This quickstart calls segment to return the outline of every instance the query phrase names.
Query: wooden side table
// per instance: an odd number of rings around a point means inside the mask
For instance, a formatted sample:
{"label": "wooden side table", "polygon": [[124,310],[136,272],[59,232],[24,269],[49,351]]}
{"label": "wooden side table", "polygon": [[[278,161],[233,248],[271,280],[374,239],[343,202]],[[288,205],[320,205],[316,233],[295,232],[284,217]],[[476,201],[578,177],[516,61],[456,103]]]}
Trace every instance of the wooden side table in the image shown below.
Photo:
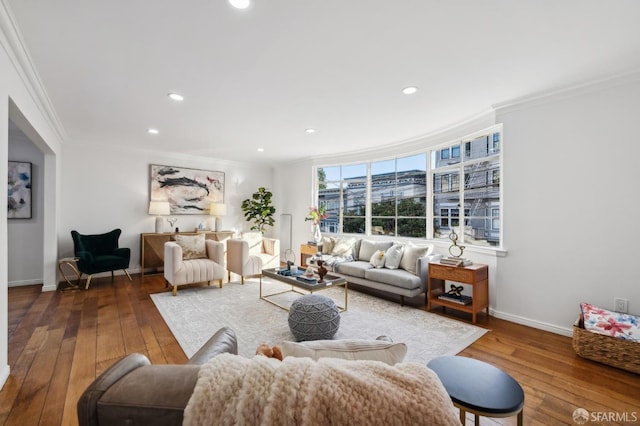
{"label": "wooden side table", "polygon": [[[447,265],[437,262],[429,263],[428,278],[428,284],[426,296],[427,302],[427,310],[431,311],[432,305],[441,306],[454,309],[472,314],[472,322],[476,323],[476,313],[485,310],[488,317],[489,311],[489,292],[488,265],[480,264],[475,264],[464,267]],[[445,280],[448,280],[470,285],[472,286],[472,303],[468,305],[460,304],[450,301],[438,299],[438,296],[446,292],[445,285]]]}
{"label": "wooden side table", "polygon": [[319,248],[317,245],[305,244],[301,244],[300,247],[300,266],[304,268],[308,266],[306,262],[307,259],[317,253]]}
{"label": "wooden side table", "polygon": [[[68,286],[61,290],[67,290],[80,289],[81,272],[78,270],[77,265],[78,257],[67,257],[59,260],[58,265],[58,269],[64,279],[68,284]],[[76,284],[72,283],[66,273],[64,269],[70,269],[77,277]]]}

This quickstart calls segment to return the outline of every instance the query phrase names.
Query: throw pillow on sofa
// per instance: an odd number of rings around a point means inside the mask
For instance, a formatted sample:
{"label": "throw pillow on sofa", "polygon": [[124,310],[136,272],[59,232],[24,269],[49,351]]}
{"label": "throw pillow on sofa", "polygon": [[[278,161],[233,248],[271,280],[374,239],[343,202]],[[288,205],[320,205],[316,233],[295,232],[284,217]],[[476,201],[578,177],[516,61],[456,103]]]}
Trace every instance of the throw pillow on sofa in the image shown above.
{"label": "throw pillow on sofa", "polygon": [[376,268],[383,268],[385,263],[385,251],[381,250],[377,250],[371,257],[369,262],[372,265]]}
{"label": "throw pillow on sofa", "polygon": [[407,346],[403,343],[396,343],[380,340],[346,339],[342,340],[319,340],[303,342],[294,342],[286,341],[282,343],[281,350],[284,357],[290,356],[311,358],[317,360],[320,358],[335,358],[353,360],[369,360],[380,361],[390,365],[394,365],[403,361],[407,351]]}
{"label": "throw pillow on sofa", "polygon": [[398,269],[403,255],[404,246],[400,244],[395,244],[385,252],[385,267],[389,269]]}
{"label": "throw pillow on sofa", "polygon": [[323,237],[321,242],[322,246],[322,253],[325,254],[332,254],[336,239],[333,237]]}
{"label": "throw pillow on sofa", "polygon": [[408,244],[405,245],[402,257],[400,264],[400,268],[412,273],[412,274],[416,275],[416,267],[417,259],[420,257],[426,256],[431,253],[433,249],[433,245],[418,245]]}
{"label": "throw pillow on sofa", "polygon": [[356,240],[355,238],[345,238],[341,239],[336,239],[331,255],[336,256],[342,256],[347,257],[352,256],[354,244],[355,244]]}
{"label": "throw pillow on sofa", "polygon": [[205,234],[192,235],[194,236],[186,235],[175,235],[175,242],[182,248],[183,260],[194,259],[206,258]]}
{"label": "throw pillow on sofa", "polygon": [[376,241],[362,240],[360,246],[358,257],[359,261],[369,261],[374,253],[378,250],[386,251],[387,249],[391,247],[393,243],[390,241]]}

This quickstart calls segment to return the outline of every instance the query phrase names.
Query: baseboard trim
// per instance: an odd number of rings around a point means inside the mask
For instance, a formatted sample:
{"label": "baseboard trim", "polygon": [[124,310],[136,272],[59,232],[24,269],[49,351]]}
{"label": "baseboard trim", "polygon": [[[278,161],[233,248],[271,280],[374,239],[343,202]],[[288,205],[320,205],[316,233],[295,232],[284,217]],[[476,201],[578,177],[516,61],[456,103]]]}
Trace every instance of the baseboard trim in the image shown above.
{"label": "baseboard trim", "polygon": [[569,337],[572,337],[573,333],[572,328],[561,327],[556,325],[543,322],[511,314],[490,309],[490,314],[495,317],[519,324],[542,330]]}
{"label": "baseboard trim", "polygon": [[8,378],[10,374],[10,367],[9,365],[5,365],[0,372],[0,389],[1,391]]}
{"label": "baseboard trim", "polygon": [[11,281],[7,282],[8,287],[14,287],[32,285],[36,284],[40,284],[44,283],[42,278],[38,278],[38,279]]}

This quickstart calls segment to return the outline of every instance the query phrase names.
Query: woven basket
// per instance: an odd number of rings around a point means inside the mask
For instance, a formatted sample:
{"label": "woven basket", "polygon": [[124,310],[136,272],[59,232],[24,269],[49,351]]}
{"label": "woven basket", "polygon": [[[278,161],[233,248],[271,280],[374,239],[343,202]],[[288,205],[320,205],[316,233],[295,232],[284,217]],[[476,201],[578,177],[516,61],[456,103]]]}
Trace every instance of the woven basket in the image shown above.
{"label": "woven basket", "polygon": [[640,342],[631,341],[592,332],[584,329],[582,321],[579,317],[573,327],[573,347],[575,351],[579,356],[609,365],[635,373],[640,375]]}

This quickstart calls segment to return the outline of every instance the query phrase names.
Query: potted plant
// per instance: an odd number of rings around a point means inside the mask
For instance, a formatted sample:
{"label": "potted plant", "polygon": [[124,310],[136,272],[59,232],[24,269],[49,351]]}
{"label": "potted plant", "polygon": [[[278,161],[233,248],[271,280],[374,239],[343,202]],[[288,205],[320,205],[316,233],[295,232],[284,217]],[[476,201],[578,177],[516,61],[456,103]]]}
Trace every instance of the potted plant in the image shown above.
{"label": "potted plant", "polygon": [[263,187],[259,187],[257,191],[252,194],[252,198],[246,199],[242,202],[241,209],[243,210],[245,219],[249,222],[253,222],[255,224],[250,229],[260,231],[263,235],[266,230],[266,226],[273,226],[275,222],[273,215],[275,214],[275,208],[271,203],[272,193]]}

